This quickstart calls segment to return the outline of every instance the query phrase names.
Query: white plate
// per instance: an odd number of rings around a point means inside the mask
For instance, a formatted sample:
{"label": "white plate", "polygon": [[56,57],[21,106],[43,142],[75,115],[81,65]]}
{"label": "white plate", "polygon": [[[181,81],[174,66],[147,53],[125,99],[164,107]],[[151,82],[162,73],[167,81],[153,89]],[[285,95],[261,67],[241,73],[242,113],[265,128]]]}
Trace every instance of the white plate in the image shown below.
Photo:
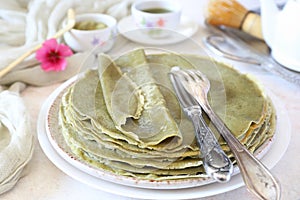
{"label": "white plate", "polygon": [[[72,165],[76,168],[81,170],[88,174],[104,180],[133,187],[136,187],[152,189],[180,189],[206,185],[216,181],[209,177],[205,178],[194,178],[174,180],[162,181],[158,181],[156,182],[147,180],[137,179],[133,177],[124,176],[120,176],[110,172],[95,167],[89,163],[83,160],[75,154],[72,151],[66,143],[58,125],[59,123],[58,118],[59,106],[63,95],[76,80],[81,78],[82,73],[79,77],[75,77],[71,79],[65,83],[54,92],[51,97],[49,103],[49,108],[46,112],[47,119],[46,120],[46,130],[47,136],[52,146],[61,157]],[[268,140],[256,150],[255,155],[258,158],[262,158],[272,145],[273,139]],[[239,174],[239,168],[235,164],[233,175]]]}
{"label": "white plate", "polygon": [[152,38],[146,34],[143,34],[140,29],[136,27],[132,17],[131,15],[120,20],[117,27],[118,28],[118,32],[128,39],[135,42],[150,45],[165,45],[177,43],[183,41],[188,38],[195,34],[197,32],[199,25],[194,21],[184,16],[181,17],[181,20],[179,26],[176,30],[172,31],[170,31],[171,33],[169,37],[157,39]]}
{"label": "white plate", "polygon": [[[70,163],[57,152],[52,145],[47,136],[46,125],[48,114],[47,115],[49,109],[57,95],[75,79],[68,81],[59,88],[53,93],[49,97],[44,104],[40,112],[37,125],[38,139],[43,150],[48,158],[60,169],[68,175],[79,181],[97,189],[123,196],[146,199],[187,199],[205,197],[222,193],[236,189],[244,185],[242,178],[239,174],[232,177],[232,179],[227,183],[222,184],[218,183],[213,183],[195,187],[176,189],[167,189],[159,190],[134,187],[128,186],[129,185],[118,184],[118,179],[113,182],[98,178],[83,171]],[[277,114],[277,125],[276,138],[273,142],[269,150],[261,160],[268,168],[272,168],[281,158],[287,149],[290,139],[290,126],[289,119],[285,111],[283,104],[273,95],[269,94],[275,106]]]}

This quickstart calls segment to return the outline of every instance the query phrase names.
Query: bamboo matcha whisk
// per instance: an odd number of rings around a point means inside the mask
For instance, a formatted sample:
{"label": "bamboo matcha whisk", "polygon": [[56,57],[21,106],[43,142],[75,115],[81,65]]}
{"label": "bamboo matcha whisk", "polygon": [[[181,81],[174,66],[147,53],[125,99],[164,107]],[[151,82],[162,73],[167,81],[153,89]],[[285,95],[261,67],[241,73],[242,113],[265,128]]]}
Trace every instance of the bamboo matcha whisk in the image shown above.
{"label": "bamboo matcha whisk", "polygon": [[263,39],[261,27],[261,19],[259,15],[252,12],[246,9],[245,7],[235,0],[209,0],[207,7],[206,19],[207,23],[212,25],[219,26],[223,25],[226,26],[239,29],[251,35],[260,39]]}

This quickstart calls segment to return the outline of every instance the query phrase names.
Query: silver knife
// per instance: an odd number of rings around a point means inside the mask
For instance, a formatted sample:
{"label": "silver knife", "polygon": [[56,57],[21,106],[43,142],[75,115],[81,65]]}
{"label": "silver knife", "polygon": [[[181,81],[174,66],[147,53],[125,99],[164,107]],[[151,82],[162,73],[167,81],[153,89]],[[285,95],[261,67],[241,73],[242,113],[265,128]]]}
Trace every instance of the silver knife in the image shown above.
{"label": "silver knife", "polygon": [[203,165],[205,170],[207,174],[214,179],[219,182],[225,182],[229,181],[233,172],[233,165],[231,161],[222,149],[215,136],[204,120],[202,116],[202,110],[200,106],[194,98],[184,88],[179,78],[172,70],[170,73],[170,79],[175,91],[177,97],[184,112],[193,123],[197,142],[201,152],[201,157],[203,160]]}

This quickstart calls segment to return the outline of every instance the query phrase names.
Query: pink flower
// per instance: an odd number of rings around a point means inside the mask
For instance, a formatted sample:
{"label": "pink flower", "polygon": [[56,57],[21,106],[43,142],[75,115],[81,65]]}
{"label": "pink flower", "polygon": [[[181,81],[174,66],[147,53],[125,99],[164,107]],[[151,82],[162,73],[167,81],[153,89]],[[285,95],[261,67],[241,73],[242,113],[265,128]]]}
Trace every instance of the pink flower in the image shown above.
{"label": "pink flower", "polygon": [[73,53],[69,47],[63,44],[58,44],[56,40],[57,39],[49,39],[44,42],[41,48],[36,51],[36,59],[41,62],[41,68],[45,71],[61,71],[65,69],[67,65],[67,62],[65,58],[70,56],[74,54]]}

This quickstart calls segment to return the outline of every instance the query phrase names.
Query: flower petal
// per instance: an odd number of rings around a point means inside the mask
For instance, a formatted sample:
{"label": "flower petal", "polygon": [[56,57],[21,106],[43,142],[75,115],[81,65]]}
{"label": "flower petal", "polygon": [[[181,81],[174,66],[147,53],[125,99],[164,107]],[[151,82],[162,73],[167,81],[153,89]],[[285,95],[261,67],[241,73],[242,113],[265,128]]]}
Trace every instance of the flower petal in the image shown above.
{"label": "flower petal", "polygon": [[50,71],[54,70],[53,67],[53,63],[49,62],[43,62],[41,65],[41,67],[43,70],[47,72]]}
{"label": "flower petal", "polygon": [[58,44],[56,39],[53,38],[51,39],[46,40],[43,44],[43,47],[49,50],[56,50],[59,45],[60,44]]}
{"label": "flower petal", "polygon": [[37,50],[36,53],[36,59],[40,61],[41,62],[43,62],[47,60],[48,49],[46,48],[41,48]]}
{"label": "flower petal", "polygon": [[67,60],[66,59],[62,59],[58,62],[60,63],[57,63],[57,68],[56,66],[55,71],[62,71],[66,69],[67,65]]}
{"label": "flower petal", "polygon": [[73,53],[71,49],[67,46],[63,44],[60,44],[59,47],[59,52],[60,56],[67,57],[73,55]]}

